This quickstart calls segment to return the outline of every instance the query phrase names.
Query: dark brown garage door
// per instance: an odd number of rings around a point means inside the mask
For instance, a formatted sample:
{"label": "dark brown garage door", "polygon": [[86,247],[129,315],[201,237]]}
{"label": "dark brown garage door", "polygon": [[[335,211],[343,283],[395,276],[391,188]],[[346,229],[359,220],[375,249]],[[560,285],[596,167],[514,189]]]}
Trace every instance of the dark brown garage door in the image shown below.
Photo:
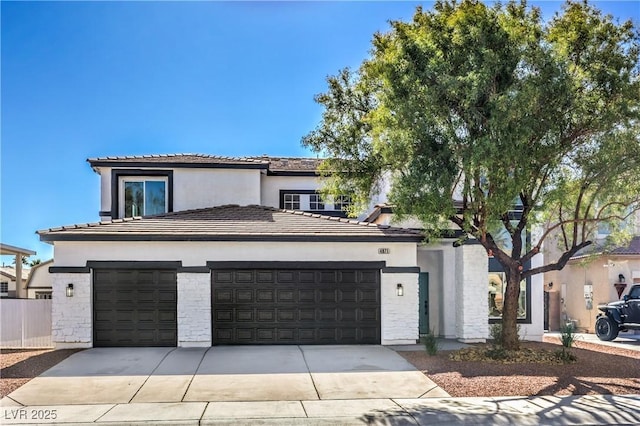
{"label": "dark brown garage door", "polygon": [[212,270],[213,344],[380,344],[380,270],[352,270],[348,269],[334,270],[244,270]]}
{"label": "dark brown garage door", "polygon": [[177,289],[176,272],[169,270],[143,270],[116,269],[112,270],[94,270],[94,346],[177,346]]}

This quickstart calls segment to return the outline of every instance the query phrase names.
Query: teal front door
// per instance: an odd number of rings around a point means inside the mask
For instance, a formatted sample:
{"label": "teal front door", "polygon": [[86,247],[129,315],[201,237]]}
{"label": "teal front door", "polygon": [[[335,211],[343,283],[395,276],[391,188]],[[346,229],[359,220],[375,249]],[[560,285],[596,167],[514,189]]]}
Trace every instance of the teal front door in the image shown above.
{"label": "teal front door", "polygon": [[429,274],[426,272],[419,274],[419,334],[427,334],[430,332],[429,321]]}

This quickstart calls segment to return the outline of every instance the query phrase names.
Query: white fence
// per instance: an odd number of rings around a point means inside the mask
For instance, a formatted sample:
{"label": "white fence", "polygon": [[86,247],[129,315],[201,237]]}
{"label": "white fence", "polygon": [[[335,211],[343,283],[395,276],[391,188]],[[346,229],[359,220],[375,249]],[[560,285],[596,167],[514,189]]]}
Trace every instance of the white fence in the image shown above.
{"label": "white fence", "polygon": [[44,348],[53,347],[51,331],[51,324],[52,300],[48,299],[2,299],[0,302],[0,348]]}

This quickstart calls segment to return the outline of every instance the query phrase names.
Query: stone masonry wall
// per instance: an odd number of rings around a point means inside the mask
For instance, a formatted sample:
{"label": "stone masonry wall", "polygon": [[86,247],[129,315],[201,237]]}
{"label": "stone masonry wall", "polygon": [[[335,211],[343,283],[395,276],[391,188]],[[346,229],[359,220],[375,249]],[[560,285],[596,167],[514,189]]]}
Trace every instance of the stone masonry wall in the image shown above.
{"label": "stone masonry wall", "polygon": [[[399,344],[408,344],[415,343],[419,337],[419,322],[418,273],[383,273],[381,276],[381,317],[382,337],[381,342],[384,345]],[[404,296],[397,296],[397,283],[403,284]]]}
{"label": "stone masonry wall", "polygon": [[[78,274],[56,273],[52,275],[52,340],[57,348],[84,348],[92,346],[92,309],[91,286],[91,275],[87,273]],[[66,288],[70,282],[74,287],[74,297],[66,297]]]}
{"label": "stone masonry wall", "polygon": [[195,346],[206,347],[211,346],[212,342],[211,317],[211,287],[210,274],[200,273],[179,273],[177,276],[177,282],[178,300],[177,304],[178,336],[178,346],[185,347],[191,347]]}
{"label": "stone masonry wall", "polygon": [[465,342],[484,342],[488,336],[488,259],[485,249],[479,244],[462,245],[456,257],[456,296],[457,300],[456,323],[456,335],[459,340]]}

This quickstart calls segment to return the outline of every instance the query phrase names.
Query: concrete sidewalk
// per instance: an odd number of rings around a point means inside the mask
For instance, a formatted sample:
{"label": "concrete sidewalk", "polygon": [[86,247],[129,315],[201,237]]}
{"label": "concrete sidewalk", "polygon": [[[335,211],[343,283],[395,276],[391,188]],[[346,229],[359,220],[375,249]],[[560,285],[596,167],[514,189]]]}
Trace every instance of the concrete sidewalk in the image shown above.
{"label": "concrete sidewalk", "polygon": [[145,403],[49,406],[7,406],[5,399],[0,410],[1,424],[34,424],[71,423],[78,425],[85,424],[158,424],[213,425],[360,425],[364,424],[391,425],[458,425],[465,424],[488,425],[548,425],[552,426],[579,425],[619,425],[640,424],[640,395],[618,396],[598,396],[467,398],[387,399],[284,401]]}

